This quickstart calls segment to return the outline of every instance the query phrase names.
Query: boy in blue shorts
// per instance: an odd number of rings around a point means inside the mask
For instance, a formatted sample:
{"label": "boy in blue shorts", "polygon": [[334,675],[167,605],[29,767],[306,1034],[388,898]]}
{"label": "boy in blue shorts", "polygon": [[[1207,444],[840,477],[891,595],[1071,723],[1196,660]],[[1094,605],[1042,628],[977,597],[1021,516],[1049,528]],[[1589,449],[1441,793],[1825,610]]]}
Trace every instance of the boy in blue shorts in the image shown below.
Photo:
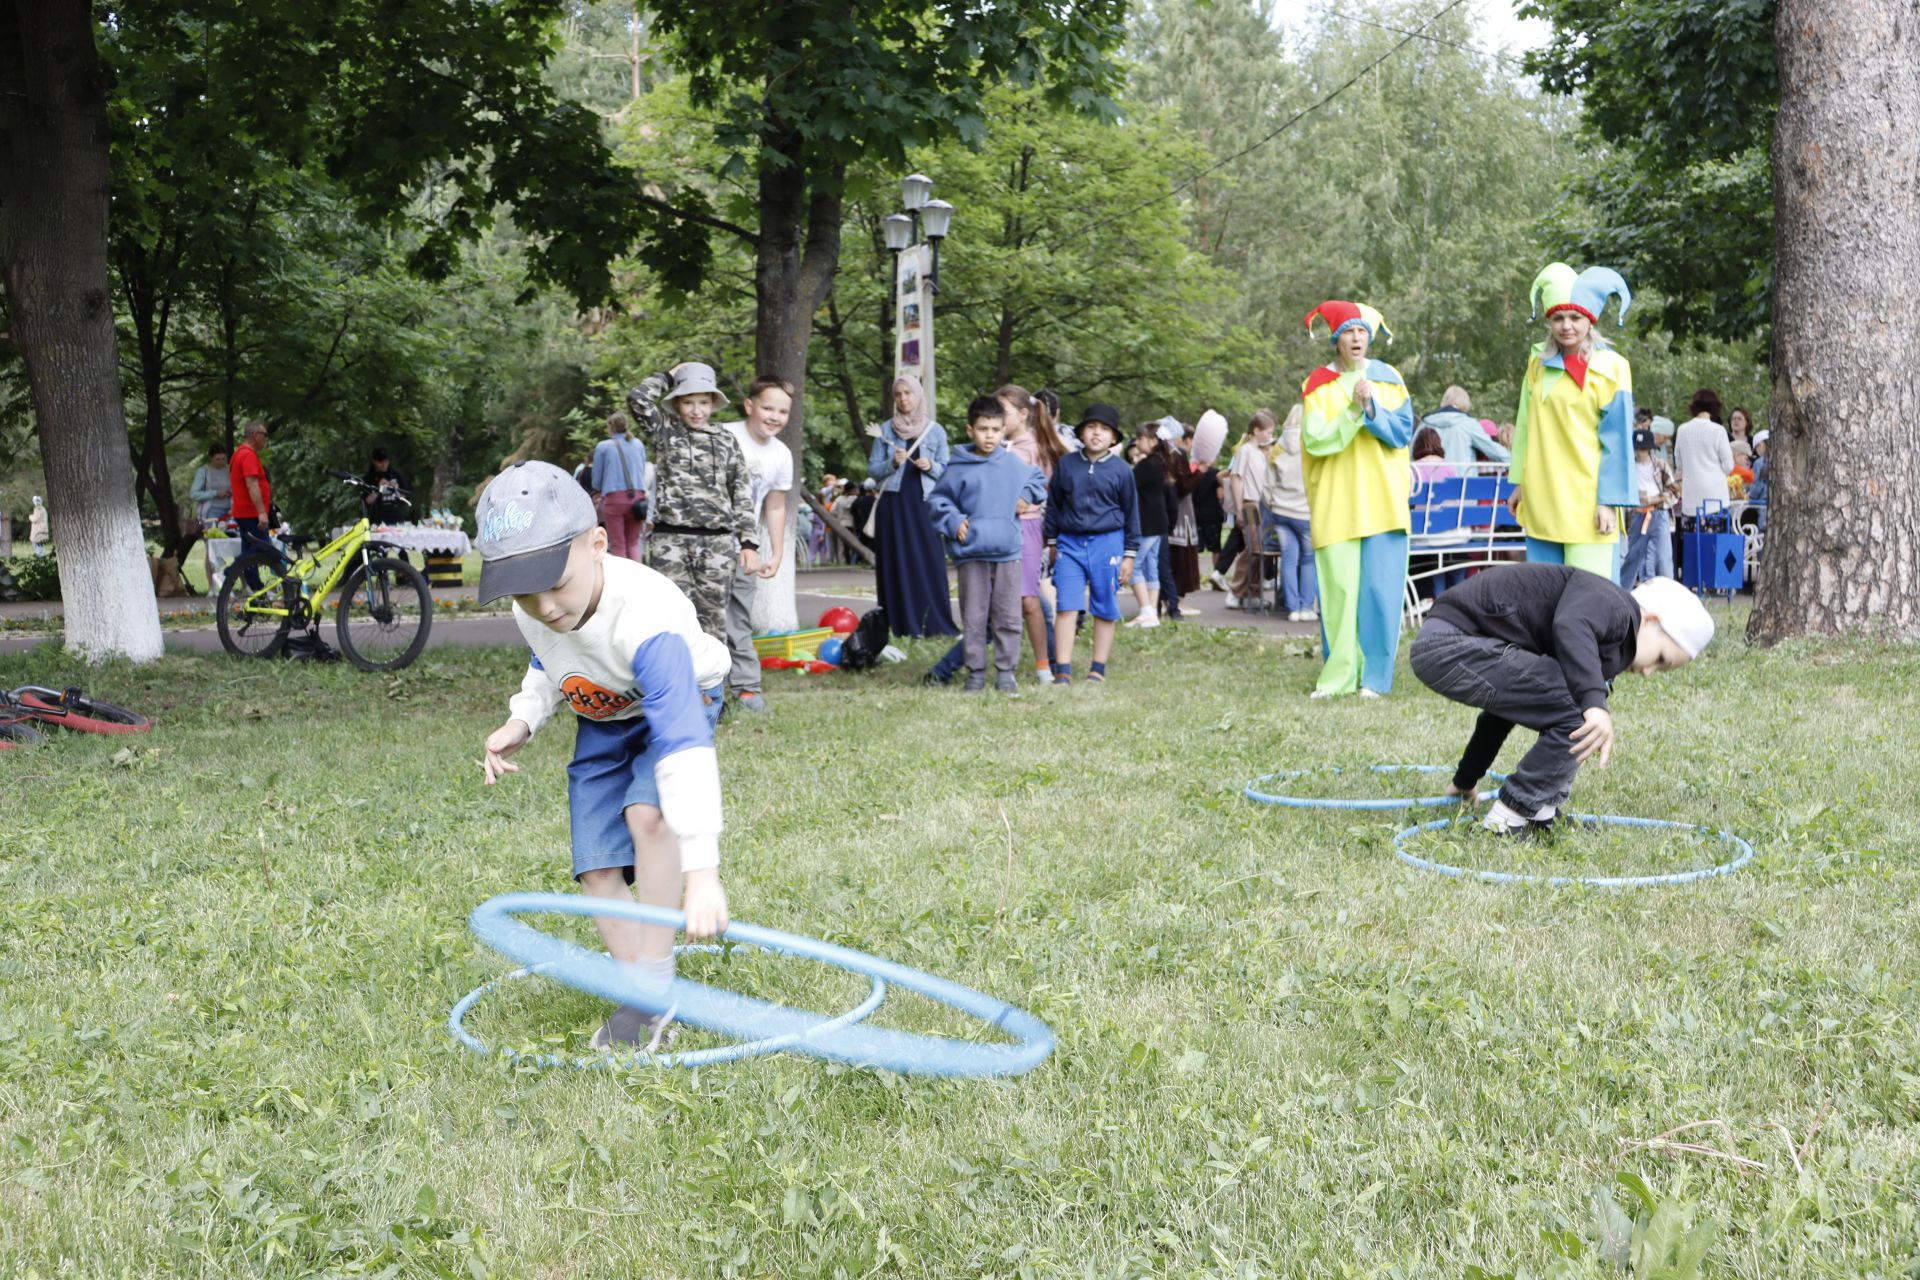
{"label": "boy in blue shorts", "polygon": [[[573,872],[585,894],[672,908],[683,900],[688,938],[703,938],[726,929],[727,899],[718,873],[721,793],[712,733],[730,660],[725,644],[702,630],[690,600],[661,574],[635,561],[607,555],[607,538],[588,495],[567,473],[545,462],[519,462],[489,483],[478,505],[481,603],[511,595],[514,619],[533,654],[519,692],[509,700],[509,719],[485,740],[485,784],[521,770],[511,759],[563,703],[576,715],[577,735],[568,781]],[[674,973],[672,929],[597,916],[595,922],[610,953],[635,975],[635,1002],[618,1008],[592,1039],[596,1050],[628,1045],[651,1053],[669,1042],[672,1017],[665,995]]]}
{"label": "boy in blue shorts", "polygon": [[1119,439],[1119,413],[1113,406],[1099,402],[1089,407],[1077,429],[1081,450],[1062,457],[1049,484],[1043,530],[1056,590],[1054,688],[1071,685],[1072,657],[1079,614],[1084,608],[1093,614],[1093,660],[1088,671],[1088,682],[1103,683],[1119,615],[1118,589],[1130,583],[1140,536],[1136,487],[1132,470],[1114,451]]}

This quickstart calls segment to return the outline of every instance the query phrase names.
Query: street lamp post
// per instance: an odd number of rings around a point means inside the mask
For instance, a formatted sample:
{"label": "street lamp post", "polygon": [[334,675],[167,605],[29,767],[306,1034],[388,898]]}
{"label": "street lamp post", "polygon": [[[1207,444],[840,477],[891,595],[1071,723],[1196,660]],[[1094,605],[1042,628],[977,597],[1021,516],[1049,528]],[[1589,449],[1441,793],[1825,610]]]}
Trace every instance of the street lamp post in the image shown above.
{"label": "street lamp post", "polygon": [[[894,379],[907,374],[918,376],[925,388],[930,415],[933,409],[934,381],[932,304],[938,292],[939,250],[950,229],[954,208],[949,202],[932,198],[933,180],[918,172],[901,179],[902,211],[882,218],[883,242],[893,258],[892,290],[887,314],[900,318],[893,335]],[[884,413],[892,413],[892,382],[890,378]]]}

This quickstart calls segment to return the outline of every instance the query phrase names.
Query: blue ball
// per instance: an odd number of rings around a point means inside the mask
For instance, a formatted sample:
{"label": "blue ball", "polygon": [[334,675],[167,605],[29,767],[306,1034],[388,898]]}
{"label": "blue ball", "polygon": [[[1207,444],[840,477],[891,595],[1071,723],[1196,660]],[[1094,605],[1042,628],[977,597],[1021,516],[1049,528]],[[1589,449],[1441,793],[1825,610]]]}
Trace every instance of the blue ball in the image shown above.
{"label": "blue ball", "polygon": [[837,666],[841,665],[844,643],[838,636],[824,641],[818,646],[817,655],[818,660]]}

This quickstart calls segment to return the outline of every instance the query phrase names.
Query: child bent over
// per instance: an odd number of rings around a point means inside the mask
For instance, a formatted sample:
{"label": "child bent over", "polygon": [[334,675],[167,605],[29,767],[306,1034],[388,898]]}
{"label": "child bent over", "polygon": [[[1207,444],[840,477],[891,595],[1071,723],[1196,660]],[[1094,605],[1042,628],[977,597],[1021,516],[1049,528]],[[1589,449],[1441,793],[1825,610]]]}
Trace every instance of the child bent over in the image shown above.
{"label": "child bent over", "polygon": [[1566,803],[1580,764],[1594,757],[1603,768],[1610,758],[1615,732],[1606,700],[1612,679],[1628,669],[1644,676],[1681,667],[1698,655],[1714,635],[1714,623],[1699,599],[1670,578],[1653,578],[1628,591],[1591,572],[1563,565],[1529,564],[1486,569],[1438,598],[1411,650],[1411,665],[1419,679],[1444,697],[1482,709],[1447,794],[1469,799],[1516,723],[1539,731],[1539,738],[1509,776],[1481,825],[1499,834],[1526,835],[1553,821]]}
{"label": "child bent over", "polygon": [[949,549],[958,569],[967,693],[984,691],[986,652],[990,635],[994,646],[997,690],[1018,696],[1014,672],[1020,645],[1022,537],[1019,522],[1019,504],[1042,502],[1047,492],[1042,471],[1001,446],[1005,411],[997,397],[979,396],[969,406],[967,431],[972,444],[955,451],[928,501],[936,528],[949,539]]}
{"label": "child bent over", "polygon": [[[729,914],[718,872],[721,796],[712,732],[729,663],[725,645],[702,631],[689,600],[663,576],[637,562],[610,556],[589,496],[563,470],[543,462],[522,462],[504,471],[489,484],[478,505],[481,602],[512,596],[514,619],[533,654],[519,691],[509,702],[509,719],[485,741],[485,784],[520,769],[513,757],[563,703],[574,712],[578,728],[568,784],[573,874],[588,895],[623,900],[631,890],[642,903],[671,908],[684,896],[687,936],[698,939],[724,930]],[[672,929],[596,916],[596,924],[611,955],[634,971],[635,1002],[618,1009],[592,1039],[597,1050],[628,1044],[652,1052],[667,1043],[672,1014],[665,997],[673,975]]]}
{"label": "child bent over", "polygon": [[1129,584],[1140,537],[1137,490],[1131,468],[1114,451],[1119,439],[1119,413],[1112,405],[1097,403],[1089,406],[1077,432],[1082,450],[1062,457],[1049,484],[1043,530],[1057,591],[1055,688],[1071,684],[1072,658],[1079,615],[1083,607],[1093,614],[1093,656],[1088,681],[1103,682],[1119,614],[1118,587]]}

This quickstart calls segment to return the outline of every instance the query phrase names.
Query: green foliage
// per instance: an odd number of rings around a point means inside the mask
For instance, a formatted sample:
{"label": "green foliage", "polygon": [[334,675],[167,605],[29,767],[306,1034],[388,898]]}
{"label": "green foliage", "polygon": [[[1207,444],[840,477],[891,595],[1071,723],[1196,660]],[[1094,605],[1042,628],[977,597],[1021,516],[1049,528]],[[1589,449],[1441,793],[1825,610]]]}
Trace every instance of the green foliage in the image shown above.
{"label": "green foliage", "polygon": [[[1326,343],[1306,338],[1302,316],[1325,297],[1351,297],[1379,306],[1397,338],[1374,353],[1399,367],[1422,411],[1434,405],[1449,382],[1467,385],[1482,413],[1508,417],[1535,328],[1527,324],[1526,285],[1549,257],[1542,225],[1571,157],[1569,114],[1492,60],[1465,49],[1474,36],[1462,11],[1429,29],[1443,44],[1414,40],[1339,97],[1266,142],[1278,125],[1370,65],[1401,37],[1374,25],[1327,23],[1300,50],[1288,51],[1263,9],[1186,0],[1161,0],[1141,17],[1134,41],[1143,56],[1136,91],[1203,141],[1220,168],[1195,180],[1190,197],[1198,246],[1238,285],[1217,303],[1260,335],[1266,358],[1232,371],[1260,403],[1290,402],[1307,372],[1327,358]],[[1409,31],[1432,15],[1416,6],[1380,5],[1352,12]]]}
{"label": "green foliage", "polygon": [[1593,158],[1571,183],[1590,210],[1590,224],[1564,226],[1562,241],[1571,250],[1597,255],[1666,298],[1661,318],[1674,332],[1743,340],[1764,329],[1770,316],[1772,198],[1768,148],[1779,96],[1773,41],[1775,0],[1530,0],[1521,12],[1553,23],[1553,40],[1528,60],[1550,91],[1579,97]]}
{"label": "green foliage", "polygon": [[18,554],[0,564],[0,602],[33,601],[56,601],[60,599],[57,556],[57,548],[49,545],[46,555]]}

